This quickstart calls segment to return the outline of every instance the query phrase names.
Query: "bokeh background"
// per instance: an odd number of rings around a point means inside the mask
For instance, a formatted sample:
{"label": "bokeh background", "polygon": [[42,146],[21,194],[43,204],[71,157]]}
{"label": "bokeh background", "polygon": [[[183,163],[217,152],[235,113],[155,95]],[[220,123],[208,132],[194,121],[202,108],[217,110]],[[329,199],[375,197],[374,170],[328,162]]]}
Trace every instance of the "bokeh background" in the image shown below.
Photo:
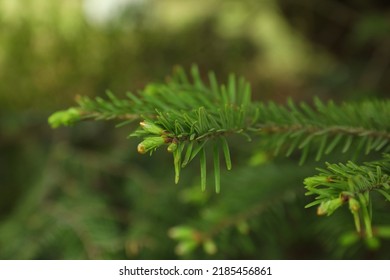
{"label": "bokeh background", "polygon": [[[390,88],[390,3],[386,0],[337,0],[321,1],[299,0],[0,0],[0,259],[343,259],[390,259],[390,242],[383,239],[378,250],[368,250],[363,241],[352,242],[349,237],[355,228],[347,208],[330,217],[317,217],[314,209],[303,209],[310,199],[304,196],[303,178],[316,173],[315,168],[323,166],[323,162],[308,161],[302,166],[297,165],[298,153],[289,158],[275,157],[260,145],[261,139],[248,143],[243,139],[231,139],[233,171],[222,173],[222,192],[217,196],[211,187],[205,193],[200,190],[199,167],[193,164],[184,169],[180,184],[174,185],[172,157],[163,151],[156,152],[152,157],[136,154],[137,139],[125,139],[135,126],[115,127],[116,122],[85,122],[71,128],[51,129],[47,123],[48,116],[55,111],[74,105],[76,95],[103,96],[108,89],[121,97],[128,91],[136,92],[150,82],[162,82],[177,64],[188,68],[195,62],[203,75],[213,69],[222,82],[231,71],[251,81],[254,99],[284,102],[290,97],[297,101],[311,101],[314,95],[325,100],[347,101],[389,97]],[[373,224],[384,224],[389,221],[389,206],[379,199]],[[336,153],[325,158],[331,162],[342,161],[350,157]]]}

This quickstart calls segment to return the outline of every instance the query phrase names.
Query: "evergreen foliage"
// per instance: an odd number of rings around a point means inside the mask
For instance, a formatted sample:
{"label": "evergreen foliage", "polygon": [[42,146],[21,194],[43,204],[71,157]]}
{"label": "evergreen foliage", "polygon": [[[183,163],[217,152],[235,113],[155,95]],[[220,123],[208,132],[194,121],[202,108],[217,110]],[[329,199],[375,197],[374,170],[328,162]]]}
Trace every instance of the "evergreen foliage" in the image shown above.
{"label": "evergreen foliage", "polygon": [[[358,236],[366,237],[368,246],[377,247],[381,232],[386,232],[386,226],[374,231],[372,224],[372,191],[381,194],[386,200],[390,200],[389,164],[390,134],[390,102],[386,100],[371,100],[358,103],[347,102],[339,105],[331,101],[326,103],[314,98],[313,104],[302,103],[298,104],[290,99],[285,106],[271,102],[252,101],[250,86],[243,78],[230,75],[226,84],[219,83],[214,73],[208,74],[208,84],[205,83],[195,65],[188,76],[182,68],[176,68],[173,76],[164,84],[150,84],[137,94],[128,92],[126,98],[120,99],[110,92],[107,92],[107,99],[82,97],[77,97],[78,106],[54,113],[49,119],[50,126],[72,125],[82,120],[92,119],[99,120],[120,120],[119,126],[139,120],[141,125],[128,136],[141,138],[137,152],[151,154],[160,147],[166,147],[168,152],[172,153],[175,173],[175,183],[179,183],[180,171],[194,160],[199,158],[201,187],[204,192],[207,182],[207,165],[211,160],[214,173],[214,189],[219,194],[221,186],[221,159],[229,171],[232,167],[229,140],[233,135],[243,135],[246,142],[254,139],[276,155],[283,154],[290,156],[296,151],[300,152],[300,165],[312,156],[317,161],[331,153],[340,152],[358,155],[382,152],[384,157],[377,161],[360,165],[350,161],[345,164],[327,164],[326,169],[320,169],[320,174],[303,180],[309,195],[316,195],[315,200],[306,207],[318,205],[318,215],[330,215],[344,204],[348,204],[353,217]],[[190,228],[185,226],[172,229],[169,236],[179,241],[178,252],[182,254],[195,249],[199,244],[194,236],[199,236]],[[212,240],[208,234],[202,241],[205,252],[213,253],[216,249]]]}

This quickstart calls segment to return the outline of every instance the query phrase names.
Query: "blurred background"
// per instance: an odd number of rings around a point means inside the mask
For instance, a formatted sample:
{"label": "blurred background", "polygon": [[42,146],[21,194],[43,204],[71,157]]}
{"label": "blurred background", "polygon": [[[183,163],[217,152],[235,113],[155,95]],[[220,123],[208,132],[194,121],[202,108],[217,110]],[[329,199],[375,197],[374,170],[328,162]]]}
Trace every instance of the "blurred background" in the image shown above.
{"label": "blurred background", "polygon": [[[103,96],[108,89],[120,97],[128,91],[136,92],[150,82],[163,82],[176,64],[188,68],[195,62],[203,75],[213,69],[222,82],[231,71],[250,80],[255,99],[283,102],[289,97],[310,102],[315,95],[325,100],[347,101],[389,97],[390,87],[390,6],[387,0],[312,1],[308,0],[61,0],[0,0],[0,259],[352,259],[390,259],[390,241],[383,240],[378,251],[368,250],[363,241],[353,239],[354,225],[347,207],[330,217],[317,217],[314,208],[303,209],[311,199],[304,196],[303,178],[317,173],[314,167],[323,166],[322,162],[309,161],[298,167],[299,152],[290,158],[274,157],[257,142],[247,143],[245,139],[231,139],[233,171],[222,173],[222,192],[217,196],[211,186],[205,193],[200,190],[199,167],[194,163],[184,169],[180,183],[175,186],[172,159],[165,151],[158,151],[151,157],[139,155],[136,151],[137,139],[126,139],[133,127],[114,128],[116,122],[85,122],[71,128],[50,129],[46,118],[55,111],[73,106],[75,95]],[[388,223],[389,206],[379,199],[373,225]],[[350,156],[336,153],[323,160],[331,162],[343,161]]]}

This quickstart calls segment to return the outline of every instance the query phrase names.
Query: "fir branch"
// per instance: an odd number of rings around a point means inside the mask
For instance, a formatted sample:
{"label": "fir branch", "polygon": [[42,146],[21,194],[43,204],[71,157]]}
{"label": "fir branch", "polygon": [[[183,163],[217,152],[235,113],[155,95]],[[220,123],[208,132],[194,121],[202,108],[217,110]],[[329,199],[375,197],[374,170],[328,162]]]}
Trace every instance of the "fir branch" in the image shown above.
{"label": "fir branch", "polygon": [[[206,171],[207,157],[213,160],[215,189],[218,193],[220,189],[220,156],[224,155],[227,169],[231,169],[231,163],[228,139],[233,134],[243,135],[249,140],[258,135],[268,150],[273,149],[275,154],[283,152],[288,156],[295,150],[301,150],[301,164],[311,155],[312,147],[316,147],[315,158],[317,160],[339,148],[343,152],[351,151],[368,154],[373,151],[381,151],[385,153],[390,151],[390,100],[371,100],[358,103],[350,102],[337,105],[331,101],[325,103],[316,98],[313,105],[305,103],[297,104],[290,99],[286,105],[252,101],[250,85],[243,79],[231,74],[225,84],[220,84],[212,72],[208,75],[209,80],[208,85],[204,83],[196,66],[193,66],[188,76],[182,68],[177,68],[171,78],[164,84],[150,84],[138,94],[128,93],[126,99],[118,99],[112,92],[107,92],[107,99],[82,97],[77,98],[78,107],[54,113],[49,119],[50,126],[71,125],[86,119],[106,120],[117,119],[124,124],[141,119],[140,127],[129,136],[143,138],[137,148],[140,153],[152,153],[160,147],[167,146],[167,151],[173,154],[175,177],[175,184],[179,181],[180,171],[199,155],[202,191],[206,189]],[[376,191],[389,200],[389,172],[388,155],[382,160],[375,163],[359,166],[351,162],[345,164],[328,164],[327,169],[317,176],[306,178],[305,184],[309,194],[317,196],[315,201],[307,206],[321,204],[317,213],[330,215],[342,205],[348,202],[358,232],[362,233],[361,223],[364,224],[366,235],[372,240],[371,218],[369,214],[370,192]],[[207,148],[211,145],[212,151],[210,156]]]}
{"label": "fir branch", "polygon": [[[152,152],[163,145],[169,145],[168,150],[174,154],[176,183],[179,177],[179,163],[183,167],[189,164],[201,150],[206,149],[206,143],[216,142],[212,158],[214,162],[216,189],[219,189],[219,150],[225,155],[227,169],[231,169],[229,148],[226,138],[233,134],[240,134],[251,140],[253,136],[260,135],[267,148],[274,150],[276,155],[283,150],[288,157],[295,150],[302,150],[301,163],[307,158],[311,146],[319,147],[315,156],[316,160],[340,147],[344,153],[352,149],[359,152],[363,148],[367,154],[373,150],[385,152],[389,150],[390,126],[386,120],[390,117],[390,101],[369,101],[361,103],[345,103],[337,106],[333,102],[323,103],[318,99],[314,99],[314,107],[302,102],[299,106],[289,99],[288,105],[279,105],[274,103],[252,102],[250,86],[244,79],[230,75],[226,84],[219,84],[214,73],[209,73],[209,86],[202,81],[198,69],[194,66],[189,77],[182,68],[177,68],[173,76],[164,84],[151,84],[138,94],[127,93],[127,99],[118,99],[112,92],[107,92],[108,99],[80,97],[76,100],[79,106],[55,113],[48,119],[53,128],[62,125],[71,125],[79,121],[87,119],[107,120],[114,119],[121,120],[123,124],[137,120],[143,120],[160,129],[160,132],[151,131],[142,126],[129,135],[144,138],[138,147],[140,153]],[[179,144],[180,150],[175,149]]]}
{"label": "fir branch", "polygon": [[[307,178],[303,181],[308,192],[306,194],[316,196],[314,201],[306,206],[307,208],[318,204],[317,215],[330,215],[343,205],[348,203],[350,211],[354,218],[356,230],[361,234],[370,239],[374,238],[374,234],[371,225],[372,217],[370,208],[372,203],[370,193],[375,191],[381,194],[386,200],[390,201],[390,155],[385,154],[382,160],[358,165],[350,161],[346,164],[331,164],[327,163],[327,169],[319,169],[320,173],[319,175]],[[365,227],[365,231],[362,230],[361,225],[362,220]]]}
{"label": "fir branch", "polygon": [[373,100],[360,103],[346,103],[336,106],[333,102],[323,103],[318,99],[314,99],[314,108],[308,107],[309,106],[302,102],[299,108],[290,100],[288,106],[278,105],[271,103],[258,105],[260,113],[257,118],[255,131],[268,138],[270,141],[266,143],[267,147],[275,148],[275,154],[278,154],[283,147],[287,156],[297,149],[306,150],[312,143],[319,148],[315,160],[319,160],[324,154],[328,154],[335,150],[339,146],[344,153],[353,148],[358,152],[364,149],[365,153],[367,154],[374,150],[387,152],[389,148],[388,144],[390,140],[390,128],[389,124],[386,120],[390,118],[390,101],[385,101]]}

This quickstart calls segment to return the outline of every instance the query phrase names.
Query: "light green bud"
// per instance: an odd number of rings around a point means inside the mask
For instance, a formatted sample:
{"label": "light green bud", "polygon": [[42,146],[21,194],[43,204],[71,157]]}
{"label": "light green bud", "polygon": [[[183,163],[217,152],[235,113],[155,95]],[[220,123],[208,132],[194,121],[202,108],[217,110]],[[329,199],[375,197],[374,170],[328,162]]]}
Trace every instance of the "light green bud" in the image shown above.
{"label": "light green bud", "polygon": [[162,137],[148,137],[138,145],[137,149],[140,154],[144,154],[149,151],[157,148],[162,145],[166,143],[166,138]]}
{"label": "light green bud", "polygon": [[145,120],[145,121],[140,122],[140,126],[146,131],[152,134],[161,135],[164,133],[164,130],[160,127],[151,122]]}
{"label": "light green bud", "polygon": [[81,114],[78,108],[70,108],[67,110],[59,111],[54,113],[48,118],[48,122],[52,128],[56,128],[62,125],[67,126],[71,125],[80,120],[81,118]]}
{"label": "light green bud", "polygon": [[343,199],[340,197],[338,198],[326,201],[321,203],[317,210],[317,214],[319,215],[323,215],[327,214],[328,216],[330,215],[338,208],[343,204]]}
{"label": "light green bud", "polygon": [[168,146],[167,151],[172,153],[173,152],[177,149],[177,144],[173,142],[174,143],[172,143]]}
{"label": "light green bud", "polygon": [[309,187],[313,187],[321,185],[332,182],[332,178],[328,176],[312,176],[314,177],[309,177],[305,179],[304,180],[304,184]]}
{"label": "light green bud", "polygon": [[355,199],[351,197],[350,199],[349,197],[349,207],[352,213],[357,213],[359,211],[360,207],[360,203]]}

